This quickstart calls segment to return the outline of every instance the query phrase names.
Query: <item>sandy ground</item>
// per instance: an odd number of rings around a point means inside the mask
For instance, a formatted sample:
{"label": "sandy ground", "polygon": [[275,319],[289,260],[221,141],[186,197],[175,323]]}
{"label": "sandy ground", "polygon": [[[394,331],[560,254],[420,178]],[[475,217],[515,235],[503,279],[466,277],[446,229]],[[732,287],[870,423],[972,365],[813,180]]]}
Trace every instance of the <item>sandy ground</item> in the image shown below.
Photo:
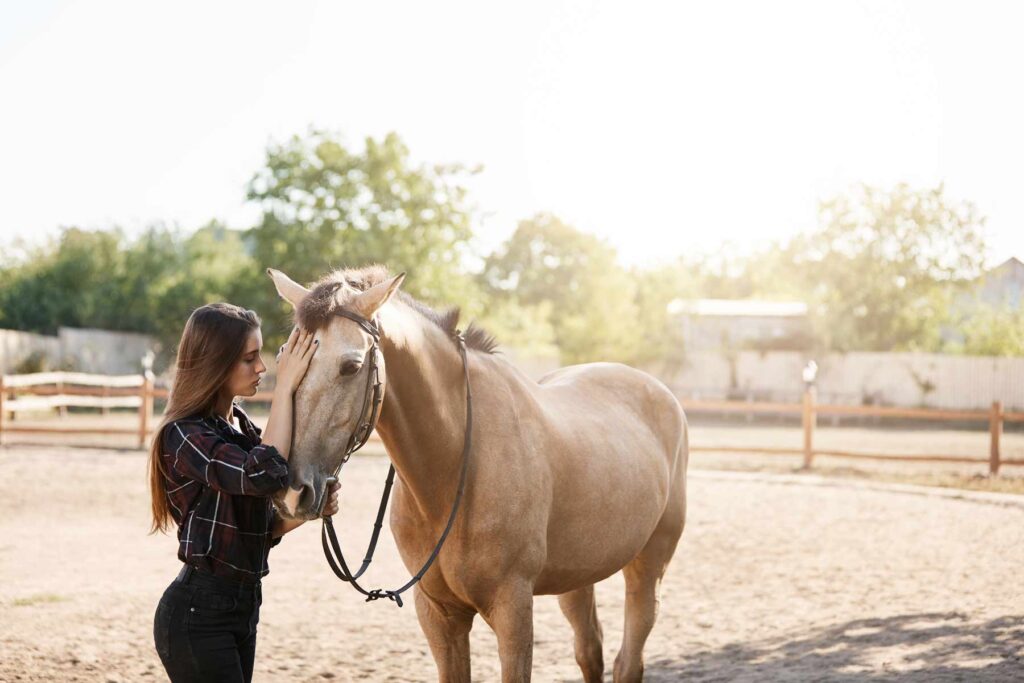
{"label": "sandy ground", "polygon": [[[697,473],[691,478],[689,524],[663,585],[661,615],[647,646],[647,681],[747,681],[1005,681],[1024,677],[1024,509],[851,488],[781,485],[765,481],[731,481]],[[147,508],[143,453],[77,448],[10,446],[0,449],[0,681],[129,681],[166,680],[152,645],[152,616],[159,596],[178,568],[173,537],[146,536]],[[256,681],[436,681],[434,665],[410,604],[400,610],[386,601],[367,604],[333,577],[320,552],[318,525],[309,524],[290,534],[271,555],[271,573],[265,581]],[[378,454],[359,454],[345,469],[340,531],[353,556],[363,552],[387,462]],[[534,671],[537,681],[578,681],[570,630],[552,596],[536,598]],[[604,625],[606,663],[613,661],[621,636],[623,585],[618,574],[598,586],[599,612]],[[478,681],[499,679],[495,638],[479,618],[472,634],[474,676]],[[368,583],[391,587],[408,577],[386,533]]]}

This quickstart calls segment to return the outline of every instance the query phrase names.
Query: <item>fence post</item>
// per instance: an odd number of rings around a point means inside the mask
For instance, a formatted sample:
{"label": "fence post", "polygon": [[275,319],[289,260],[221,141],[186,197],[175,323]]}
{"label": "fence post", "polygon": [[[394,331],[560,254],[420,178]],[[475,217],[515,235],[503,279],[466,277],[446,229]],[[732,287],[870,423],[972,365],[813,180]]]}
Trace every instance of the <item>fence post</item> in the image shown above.
{"label": "fence post", "polygon": [[803,469],[810,469],[812,465],[814,453],[813,448],[813,434],[816,422],[815,405],[815,388],[812,386],[807,386],[803,395],[803,409],[802,413],[803,433],[803,450],[804,456]]}
{"label": "fence post", "polygon": [[139,449],[144,448],[149,429],[149,424],[152,411],[153,401],[153,386],[151,373],[147,371],[143,375],[143,381],[140,387],[140,402],[139,413],[140,417],[139,428]]}
{"label": "fence post", "polygon": [[[59,417],[63,419],[67,417],[67,406],[63,404],[59,404],[57,407]],[[64,388],[63,375],[61,375],[61,379],[57,381],[56,385],[56,389],[58,397],[63,394]]]}
{"label": "fence post", "polygon": [[1000,443],[1003,426],[1003,409],[1001,401],[994,401],[991,406],[990,415],[990,439],[989,470],[991,475],[998,475],[1001,463],[1000,448]]}
{"label": "fence post", "polygon": [[0,374],[0,446],[3,442],[3,425],[5,416],[4,405],[3,407],[6,391],[4,384],[3,374]]}

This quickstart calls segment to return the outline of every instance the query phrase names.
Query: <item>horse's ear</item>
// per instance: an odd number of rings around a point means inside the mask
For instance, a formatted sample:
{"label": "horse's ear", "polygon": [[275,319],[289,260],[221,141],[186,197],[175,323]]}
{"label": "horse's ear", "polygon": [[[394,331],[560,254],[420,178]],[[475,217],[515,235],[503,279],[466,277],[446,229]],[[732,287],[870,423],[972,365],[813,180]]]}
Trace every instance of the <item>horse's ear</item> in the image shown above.
{"label": "horse's ear", "polygon": [[371,318],[391,297],[398,289],[406,275],[404,272],[389,280],[386,280],[371,287],[357,296],[353,301],[353,307],[366,318]]}
{"label": "horse's ear", "polygon": [[309,290],[295,282],[282,272],[268,267],[266,273],[271,277],[280,296],[297,308],[299,304],[309,292]]}

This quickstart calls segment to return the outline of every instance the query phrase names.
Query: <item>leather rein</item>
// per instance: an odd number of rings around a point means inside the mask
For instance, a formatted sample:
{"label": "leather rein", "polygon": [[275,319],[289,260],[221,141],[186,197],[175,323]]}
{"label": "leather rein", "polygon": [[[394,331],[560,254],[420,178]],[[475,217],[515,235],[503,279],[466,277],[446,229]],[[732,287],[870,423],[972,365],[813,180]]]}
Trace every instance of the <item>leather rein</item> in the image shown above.
{"label": "leather rein", "polygon": [[[458,343],[465,378],[466,394],[466,421],[460,478],[456,495],[446,526],[430,556],[422,567],[406,584],[394,590],[378,589],[365,590],[356,580],[369,568],[382,528],[383,519],[395,477],[394,464],[390,465],[369,545],[359,570],[353,574],[344,558],[331,517],[322,517],[321,540],[325,556],[332,570],[339,579],[351,584],[355,590],[366,596],[367,602],[383,598],[391,600],[399,607],[403,606],[401,594],[420,581],[436,559],[454,523],[465,488],[471,445],[472,419],[472,404],[466,345],[462,332],[457,329],[453,335]],[[364,446],[379,420],[384,391],[379,372],[380,332],[377,322],[340,308],[334,313],[356,322],[373,340],[368,352],[369,364],[359,423],[349,439],[341,462],[332,477],[327,478],[327,486],[336,481],[342,467],[354,452]],[[321,507],[325,504],[328,495],[325,491]]]}

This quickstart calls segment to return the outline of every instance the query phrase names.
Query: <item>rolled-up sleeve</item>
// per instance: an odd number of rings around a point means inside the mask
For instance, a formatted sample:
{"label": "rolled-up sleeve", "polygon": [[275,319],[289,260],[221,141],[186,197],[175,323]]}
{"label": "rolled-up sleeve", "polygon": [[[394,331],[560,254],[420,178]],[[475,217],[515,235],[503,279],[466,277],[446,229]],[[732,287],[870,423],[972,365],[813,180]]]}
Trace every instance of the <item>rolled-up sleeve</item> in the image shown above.
{"label": "rolled-up sleeve", "polygon": [[181,421],[170,423],[164,431],[164,457],[170,459],[170,467],[182,476],[198,481],[216,490],[235,495],[269,496],[285,488],[288,482],[288,463],[273,446],[261,444],[248,451],[226,440],[202,421]]}

